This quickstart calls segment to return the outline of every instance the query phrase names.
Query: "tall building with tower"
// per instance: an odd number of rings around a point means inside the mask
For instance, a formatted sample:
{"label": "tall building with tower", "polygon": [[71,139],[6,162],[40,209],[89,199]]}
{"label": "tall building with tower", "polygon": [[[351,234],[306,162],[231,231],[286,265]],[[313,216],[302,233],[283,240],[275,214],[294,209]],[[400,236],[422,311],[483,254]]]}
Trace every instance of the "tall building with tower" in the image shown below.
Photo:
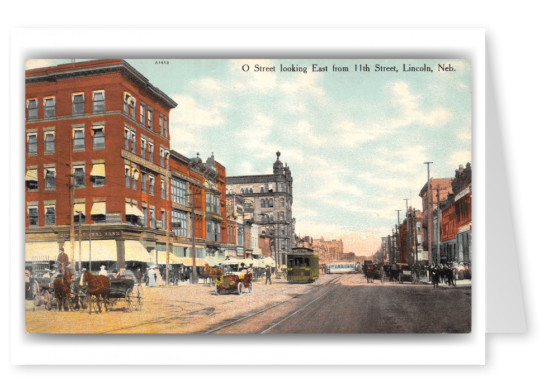
{"label": "tall building with tower", "polygon": [[294,245],[294,220],[292,211],[293,195],[293,180],[290,167],[280,161],[281,152],[277,151],[276,160],[273,165],[273,173],[262,175],[232,176],[227,177],[226,183],[228,200],[235,195],[239,195],[243,200],[243,206],[246,220],[253,222],[259,226],[259,235],[265,234],[272,237],[272,255],[278,266],[285,265],[287,256]]}

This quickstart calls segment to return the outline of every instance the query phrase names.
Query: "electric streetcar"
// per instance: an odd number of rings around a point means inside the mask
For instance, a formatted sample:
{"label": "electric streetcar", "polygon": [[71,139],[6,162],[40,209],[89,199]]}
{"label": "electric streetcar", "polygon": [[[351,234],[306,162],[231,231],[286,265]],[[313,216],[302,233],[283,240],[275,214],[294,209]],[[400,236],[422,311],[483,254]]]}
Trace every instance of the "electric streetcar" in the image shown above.
{"label": "electric streetcar", "polygon": [[291,283],[309,283],[313,282],[319,278],[319,260],[318,256],[314,254],[312,249],[299,247],[295,247],[287,256],[287,281]]}

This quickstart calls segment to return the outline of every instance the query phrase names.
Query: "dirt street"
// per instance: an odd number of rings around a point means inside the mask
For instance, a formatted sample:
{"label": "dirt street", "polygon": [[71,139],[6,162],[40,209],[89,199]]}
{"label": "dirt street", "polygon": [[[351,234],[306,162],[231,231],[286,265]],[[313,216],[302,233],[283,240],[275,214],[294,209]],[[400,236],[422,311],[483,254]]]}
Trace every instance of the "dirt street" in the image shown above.
{"label": "dirt street", "polygon": [[371,285],[359,274],[347,275],[321,275],[319,280],[311,284],[289,284],[285,281],[273,279],[273,285],[265,285],[263,281],[254,282],[253,293],[215,295],[214,286],[185,284],[175,287],[144,287],[144,304],[141,311],[125,311],[122,303],[116,305],[113,311],[89,314],[88,310],[68,312],[48,311],[42,307],[35,309],[31,302],[26,302],[26,331],[34,333],[240,333],[416,333],[469,332],[471,315],[470,286],[434,289],[431,285],[405,283],[401,284],[376,281]]}

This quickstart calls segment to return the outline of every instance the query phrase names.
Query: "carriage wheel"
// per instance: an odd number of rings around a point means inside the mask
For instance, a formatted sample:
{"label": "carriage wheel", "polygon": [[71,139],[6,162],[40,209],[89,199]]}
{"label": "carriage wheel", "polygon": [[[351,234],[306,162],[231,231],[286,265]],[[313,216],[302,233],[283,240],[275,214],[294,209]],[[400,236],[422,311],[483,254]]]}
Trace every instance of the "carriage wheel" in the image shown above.
{"label": "carriage wheel", "polygon": [[50,293],[48,290],[45,290],[44,295],[45,307],[47,310],[51,310],[53,305],[53,302],[55,298],[55,296],[51,294]]}
{"label": "carriage wheel", "polygon": [[130,288],[128,288],[125,294],[126,310],[129,311],[131,310],[133,306],[132,297],[132,289]]}
{"label": "carriage wheel", "polygon": [[252,281],[251,281],[248,288],[248,293],[252,293],[253,288],[253,284]]}
{"label": "carriage wheel", "polygon": [[40,287],[37,281],[34,281],[32,285],[33,302],[35,306],[39,306],[42,304],[42,300]]}
{"label": "carriage wheel", "polygon": [[238,295],[242,295],[243,291],[243,289],[244,287],[242,282],[239,282],[237,287],[237,291]]}
{"label": "carriage wheel", "polygon": [[80,309],[82,310],[86,310],[90,304],[88,295],[79,295],[80,305]]}
{"label": "carriage wheel", "polygon": [[143,301],[143,289],[141,286],[137,286],[136,289],[135,299],[134,302],[134,306],[136,310],[140,310],[142,309]]}

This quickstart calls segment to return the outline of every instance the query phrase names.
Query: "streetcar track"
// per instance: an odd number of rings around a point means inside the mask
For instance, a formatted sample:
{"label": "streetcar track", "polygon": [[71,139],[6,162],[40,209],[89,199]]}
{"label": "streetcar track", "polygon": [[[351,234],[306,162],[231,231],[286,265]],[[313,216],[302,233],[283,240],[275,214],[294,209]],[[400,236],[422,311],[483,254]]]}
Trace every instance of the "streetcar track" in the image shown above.
{"label": "streetcar track", "polygon": [[[254,311],[246,315],[240,317],[236,319],[226,322],[221,325],[211,329],[207,330],[204,334],[210,334],[221,330],[242,322],[254,316],[265,312],[286,303],[287,303],[303,295],[294,295],[288,299],[280,302],[260,310]],[[293,313],[291,316],[295,314],[309,305],[321,298],[325,296],[333,290],[331,288],[329,291],[310,302]],[[339,275],[331,280],[323,284],[315,286],[314,287],[319,289],[323,287],[328,286],[334,285],[333,282],[341,277]],[[270,326],[270,327],[259,334],[262,334],[274,326]]]}

